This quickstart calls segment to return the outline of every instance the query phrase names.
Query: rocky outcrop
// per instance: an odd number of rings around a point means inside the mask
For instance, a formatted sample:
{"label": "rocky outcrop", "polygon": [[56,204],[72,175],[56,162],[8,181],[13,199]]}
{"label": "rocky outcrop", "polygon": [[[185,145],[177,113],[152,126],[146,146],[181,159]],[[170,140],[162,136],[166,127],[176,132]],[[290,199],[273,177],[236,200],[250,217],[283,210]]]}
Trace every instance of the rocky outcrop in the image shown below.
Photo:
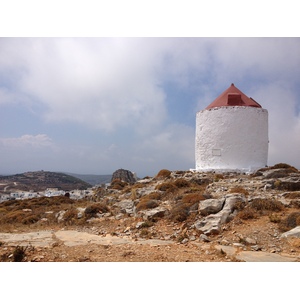
{"label": "rocky outcrop", "polygon": [[232,213],[233,212],[235,203],[240,201],[242,202],[246,201],[244,195],[238,194],[229,194],[225,196],[225,198],[221,201],[225,202],[223,209],[219,211],[219,212],[215,214],[211,214],[206,217],[202,219],[197,221],[194,225],[197,230],[207,235],[212,234],[216,234],[220,233],[221,227],[221,225],[229,221]]}
{"label": "rocky outcrop", "polygon": [[120,180],[129,183],[134,183],[138,180],[137,179],[134,173],[128,170],[122,169],[118,169],[113,173],[111,181],[113,182],[115,180]]}

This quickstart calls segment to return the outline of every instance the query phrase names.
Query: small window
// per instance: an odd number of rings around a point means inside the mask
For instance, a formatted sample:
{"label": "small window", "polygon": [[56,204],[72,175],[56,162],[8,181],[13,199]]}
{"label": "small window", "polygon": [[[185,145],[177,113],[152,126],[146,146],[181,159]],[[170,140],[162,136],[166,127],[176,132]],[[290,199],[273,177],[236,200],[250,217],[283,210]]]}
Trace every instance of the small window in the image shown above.
{"label": "small window", "polygon": [[221,149],[212,149],[212,155],[215,156],[221,156]]}

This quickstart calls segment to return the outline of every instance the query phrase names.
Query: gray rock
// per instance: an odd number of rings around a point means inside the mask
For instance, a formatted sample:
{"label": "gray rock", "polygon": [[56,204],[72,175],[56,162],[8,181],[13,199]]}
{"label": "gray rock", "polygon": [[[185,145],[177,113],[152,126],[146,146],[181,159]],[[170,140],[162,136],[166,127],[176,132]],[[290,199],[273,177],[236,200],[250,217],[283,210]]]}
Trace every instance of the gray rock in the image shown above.
{"label": "gray rock", "polygon": [[256,240],[255,240],[251,238],[247,237],[244,239],[245,243],[245,244],[250,245],[256,245],[257,244]]}
{"label": "gray rock", "polygon": [[143,219],[146,220],[152,220],[157,218],[161,218],[164,217],[167,211],[167,209],[162,207],[157,207],[150,210],[144,211],[139,212],[143,215]]}
{"label": "gray rock", "polygon": [[225,200],[225,198],[220,198],[222,199],[212,199],[204,200],[199,202],[198,211],[201,213],[199,214],[205,215],[218,213],[222,208]]}
{"label": "gray rock", "polygon": [[293,237],[300,238],[300,226],[298,226],[296,227],[291,230],[284,233],[279,237],[281,238],[286,238]]}
{"label": "gray rock", "polygon": [[122,201],[115,203],[114,206],[116,206],[120,208],[121,213],[124,213],[131,214],[135,212],[134,202],[131,200],[122,200]]}
{"label": "gray rock", "polygon": [[201,234],[199,237],[200,240],[206,242],[210,242],[211,241],[205,234]]}
{"label": "gray rock", "polygon": [[134,183],[138,180],[137,179],[134,173],[128,170],[121,169],[117,169],[112,175],[111,181],[113,181],[117,179],[126,182],[130,183]]}
{"label": "gray rock", "polygon": [[222,210],[215,214],[208,215],[208,216],[198,221],[194,224],[196,229],[201,232],[208,235],[211,234],[216,234],[220,233],[221,229],[221,225],[229,221],[231,216],[232,211],[233,213],[235,203],[239,201],[243,201],[242,202],[246,201],[244,196],[245,195],[233,193],[235,194],[229,194],[225,196],[225,202]]}

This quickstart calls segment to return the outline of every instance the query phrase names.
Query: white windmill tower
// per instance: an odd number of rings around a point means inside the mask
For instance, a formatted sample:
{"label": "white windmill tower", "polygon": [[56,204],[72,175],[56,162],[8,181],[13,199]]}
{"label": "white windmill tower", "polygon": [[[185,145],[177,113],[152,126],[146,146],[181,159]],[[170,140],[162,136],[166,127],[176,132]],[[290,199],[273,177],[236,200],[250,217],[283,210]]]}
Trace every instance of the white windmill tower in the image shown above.
{"label": "white windmill tower", "polygon": [[264,109],[253,99],[248,97],[232,84],[227,90],[226,90],[209,105],[203,110],[197,112],[196,119],[196,132],[195,149],[196,171],[233,171],[252,172],[267,165],[268,155],[268,111]]}

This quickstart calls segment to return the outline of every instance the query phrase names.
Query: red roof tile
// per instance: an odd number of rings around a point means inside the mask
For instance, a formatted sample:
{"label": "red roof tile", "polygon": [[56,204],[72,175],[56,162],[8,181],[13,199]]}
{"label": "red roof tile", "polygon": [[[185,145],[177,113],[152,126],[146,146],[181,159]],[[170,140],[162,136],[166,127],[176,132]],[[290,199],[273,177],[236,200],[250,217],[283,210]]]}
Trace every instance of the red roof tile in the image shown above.
{"label": "red roof tile", "polygon": [[254,100],[255,99],[250,98],[247,96],[237,88],[235,87],[233,83],[232,83],[230,87],[226,90],[219,96],[209,105],[205,109],[210,109],[215,107],[230,106],[248,106],[261,108],[261,105]]}

